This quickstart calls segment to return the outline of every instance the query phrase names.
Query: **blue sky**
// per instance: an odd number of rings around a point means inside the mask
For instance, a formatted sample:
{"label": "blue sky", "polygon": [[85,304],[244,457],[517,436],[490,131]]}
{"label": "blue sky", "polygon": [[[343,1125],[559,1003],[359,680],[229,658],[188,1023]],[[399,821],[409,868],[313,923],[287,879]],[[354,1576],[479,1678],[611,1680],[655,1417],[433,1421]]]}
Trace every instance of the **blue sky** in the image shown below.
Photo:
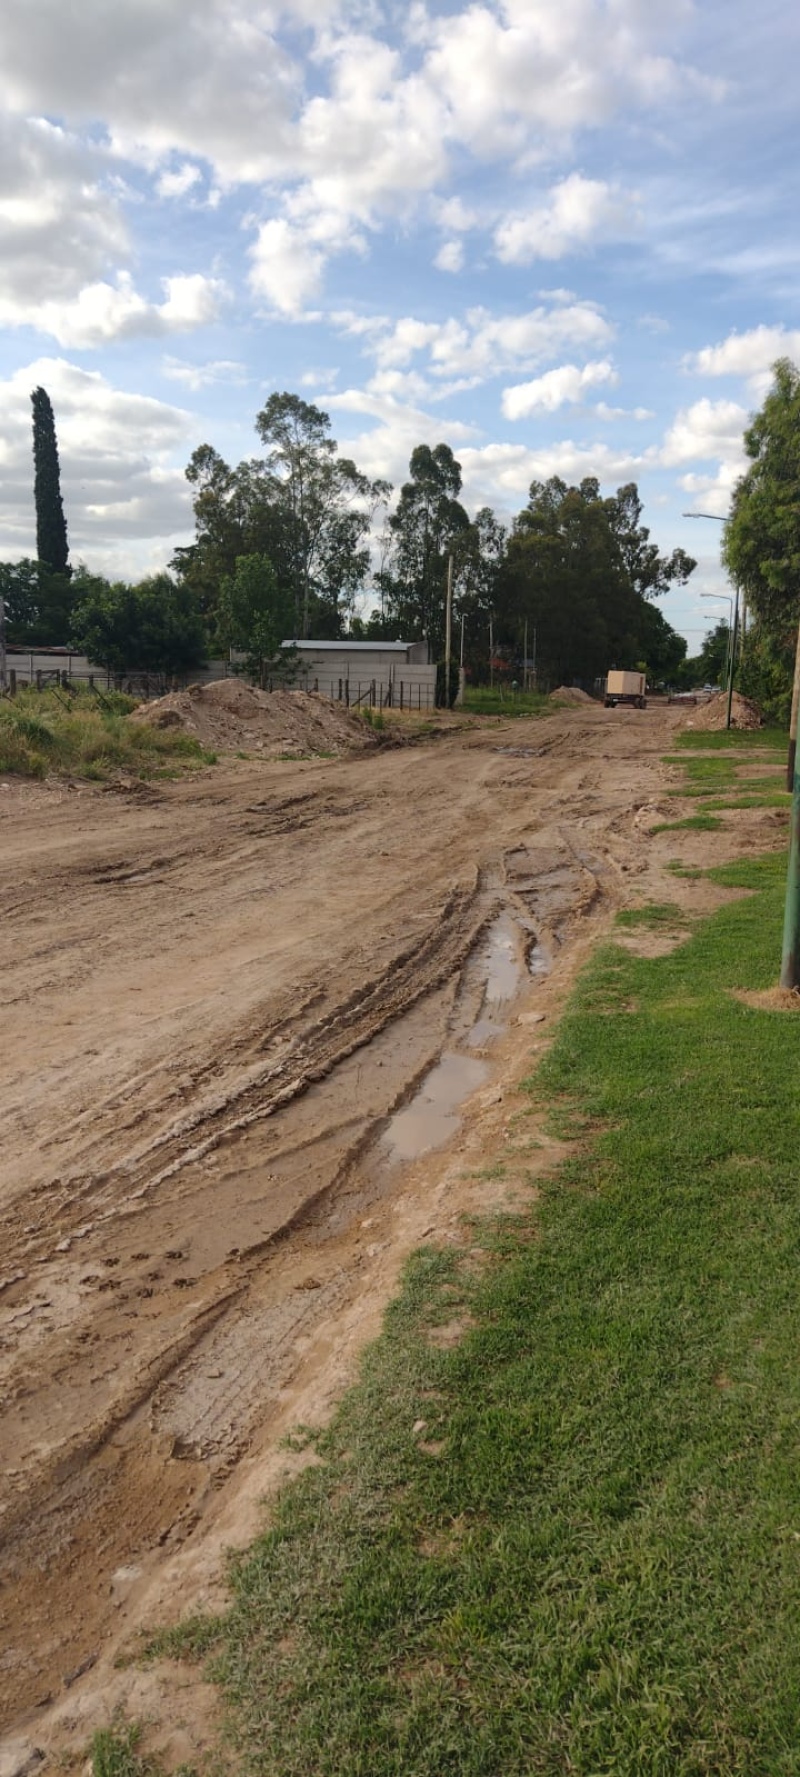
{"label": "blue sky", "polygon": [[742,432],[780,354],[800,360],[797,91],[800,9],[780,0],[503,0],[400,5],[388,0],[105,0],[3,0],[0,40],[0,557],[34,554],[29,392],[41,382],[55,405],[72,559],[125,578],[160,567],[193,532],[185,465],[196,444],[208,441],[232,462],[259,451],[252,418],[273,390],[292,389],[328,411],[339,446],[366,471],[401,485],[415,444],[449,442],[462,464],[467,508],[489,503],[506,520],[522,508],[532,478],[598,476],[605,492],[635,478],[652,535],[665,550],[681,543],[701,563],[688,588],[669,594],[661,609],[697,652],[704,630],[727,609],[699,595],[726,590],[718,556],[720,525],[684,512],[724,514],[742,461]]}

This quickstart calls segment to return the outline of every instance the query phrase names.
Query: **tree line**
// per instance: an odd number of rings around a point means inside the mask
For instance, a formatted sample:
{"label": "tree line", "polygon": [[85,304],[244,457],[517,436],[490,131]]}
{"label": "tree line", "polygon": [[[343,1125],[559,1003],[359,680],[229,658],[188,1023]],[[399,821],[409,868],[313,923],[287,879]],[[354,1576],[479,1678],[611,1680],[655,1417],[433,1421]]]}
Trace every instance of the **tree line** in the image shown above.
{"label": "tree line", "polygon": [[671,585],[685,583],[696,564],[681,549],[662,555],[642,520],[642,503],[635,482],[603,497],[595,477],[571,487],[558,477],[532,483],[527,502],[508,527],[486,506],[471,516],[462,501],[462,468],[447,443],[417,445],[395,502],[389,482],[367,476],[339,451],[327,413],[289,392],[272,395],[254,421],[262,453],[231,467],[209,443],[196,448],[185,471],[193,492],[195,540],[177,551],[166,570],[129,586],[69,566],[52,410],[42,390],[33,394],[38,559],[0,565],[10,640],[36,645],[70,643],[107,668],[179,674],[228,649],[242,650],[253,673],[275,659],[284,640],[300,637],[427,640],[434,661],[443,655],[446,583],[451,562],[455,647],[477,683],[499,670],[518,678],[535,663],[538,683],[591,682],[612,667],[645,667],[652,680],[676,680],[687,645],[665,620],[656,603]]}

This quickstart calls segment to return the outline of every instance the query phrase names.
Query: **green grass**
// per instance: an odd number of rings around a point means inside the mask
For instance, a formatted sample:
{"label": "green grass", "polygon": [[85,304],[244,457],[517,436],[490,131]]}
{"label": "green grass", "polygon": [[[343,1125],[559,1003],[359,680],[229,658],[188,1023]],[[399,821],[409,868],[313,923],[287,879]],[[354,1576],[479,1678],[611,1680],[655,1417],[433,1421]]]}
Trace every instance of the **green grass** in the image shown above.
{"label": "green grass", "polygon": [[137,1751],[142,1735],[142,1729],[139,1723],[116,1723],[111,1727],[98,1731],[93,1737],[90,1747],[90,1755],[93,1777],[152,1777],[154,1766]]}
{"label": "green grass", "polygon": [[671,798],[698,798],[710,811],[735,808],[789,808],[789,798],[784,778],[777,775],[754,775],[752,768],[754,763],[774,764],[786,746],[786,736],[779,731],[731,731],[675,737],[683,752],[665,756],[664,763],[682,767],[684,783],[665,792]]}
{"label": "green grass", "polygon": [[497,714],[505,717],[539,715],[553,707],[549,697],[542,693],[531,691],[512,691],[506,688],[466,687],[462,708],[466,713],[481,714]]}
{"label": "green grass", "polygon": [[[211,1668],[224,1688],[243,1771],[275,1777],[739,1777],[791,1777],[800,1771],[800,1296],[796,1285],[800,1247],[800,1019],[750,1007],[734,992],[773,985],[780,960],[784,862],[774,857],[712,872],[719,882],[752,891],[694,927],[672,955],[645,961],[610,943],[594,956],[530,1090],[532,1103],[590,1133],[525,1214],[471,1226],[466,1251],[419,1251],[353,1390],[317,1447],[324,1460],[285,1491],[268,1532],[232,1566],[233,1603]],[[447,1348],[435,1336],[443,1325],[462,1332]]]}
{"label": "green grass", "polygon": [[783,730],[766,728],[758,730],[743,730],[685,731],[675,736],[675,745],[682,750],[693,751],[711,751],[762,749],[786,753],[788,742],[787,733]]}
{"label": "green grass", "polygon": [[623,910],[616,915],[616,926],[624,928],[644,927],[650,929],[674,928],[686,924],[686,916],[676,903],[651,903],[640,907],[636,907]]}
{"label": "green grass", "polygon": [[0,773],[39,778],[60,774],[102,781],[122,771],[141,778],[168,777],[215,762],[215,755],[203,749],[195,738],[172,728],[159,729],[129,720],[136,701],[111,692],[100,701],[87,690],[68,698],[61,692],[20,691],[15,698],[0,699]]}
{"label": "green grass", "polygon": [[720,829],[723,825],[722,821],[715,814],[703,812],[671,822],[661,823],[650,829],[652,834],[657,834],[662,832],[682,830],[699,831],[714,831]]}

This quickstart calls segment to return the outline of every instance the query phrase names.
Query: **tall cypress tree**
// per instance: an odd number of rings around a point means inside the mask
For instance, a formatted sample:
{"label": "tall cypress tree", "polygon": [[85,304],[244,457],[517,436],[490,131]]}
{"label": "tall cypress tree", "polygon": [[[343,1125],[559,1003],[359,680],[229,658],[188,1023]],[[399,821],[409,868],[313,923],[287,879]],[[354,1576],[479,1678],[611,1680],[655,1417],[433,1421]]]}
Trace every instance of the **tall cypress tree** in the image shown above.
{"label": "tall cypress tree", "polygon": [[33,419],[34,491],[35,500],[38,560],[56,574],[70,576],[67,530],[60,489],[60,469],[54,417],[51,402],[44,388],[38,386],[31,395]]}

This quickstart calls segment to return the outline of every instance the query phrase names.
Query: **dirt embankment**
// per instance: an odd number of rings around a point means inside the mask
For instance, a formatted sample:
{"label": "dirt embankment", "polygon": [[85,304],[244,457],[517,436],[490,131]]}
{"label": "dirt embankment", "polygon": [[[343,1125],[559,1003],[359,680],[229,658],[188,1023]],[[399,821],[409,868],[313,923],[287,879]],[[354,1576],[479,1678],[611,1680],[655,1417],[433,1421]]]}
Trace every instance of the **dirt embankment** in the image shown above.
{"label": "dirt embankment", "polygon": [[[697,707],[686,720],[685,726],[700,731],[713,731],[727,728],[728,693],[719,693],[710,698],[707,702]],[[763,726],[763,719],[757,705],[734,690],[731,705],[731,727],[741,730],[756,730]]]}
{"label": "dirt embankment", "polygon": [[340,705],[312,692],[285,690],[267,692],[251,687],[238,678],[232,677],[205,685],[194,685],[141,706],[132,719],[159,727],[176,727],[196,737],[204,746],[223,750],[299,756],[304,754],[335,755],[376,745],[376,736],[366,721]]}
{"label": "dirt embankment", "polygon": [[[0,792],[4,1073],[0,1094],[0,1314],[3,1320],[0,1509],[4,1640],[0,1653],[0,1725],[25,1746],[78,1750],[119,1699],[141,1714],[156,1706],[141,1674],[117,1673],[112,1658],[139,1625],[219,1600],[223,1548],[255,1533],[258,1498],[284,1465],[279,1440],[296,1421],[324,1418],[392,1288],[405,1251],[425,1237],[458,1239],[462,1211],[486,1207],[506,1184],[490,1183],[532,1047],[562,1001],[578,958],[631,896],[701,905],[717,890],[665,870],[678,845],[687,864],[775,841],[773,811],[743,811],[734,833],[650,834],[676,808],[663,794],[676,777],[662,762],[683,711],[632,712],[628,722],[593,704],[527,722],[480,724],[422,747],[293,760],[237,759],[139,795],[31,783]],[[190,713],[244,696],[283,741],[295,693],[263,697],[233,682],[188,699]],[[343,743],[355,719],[318,700]]]}

